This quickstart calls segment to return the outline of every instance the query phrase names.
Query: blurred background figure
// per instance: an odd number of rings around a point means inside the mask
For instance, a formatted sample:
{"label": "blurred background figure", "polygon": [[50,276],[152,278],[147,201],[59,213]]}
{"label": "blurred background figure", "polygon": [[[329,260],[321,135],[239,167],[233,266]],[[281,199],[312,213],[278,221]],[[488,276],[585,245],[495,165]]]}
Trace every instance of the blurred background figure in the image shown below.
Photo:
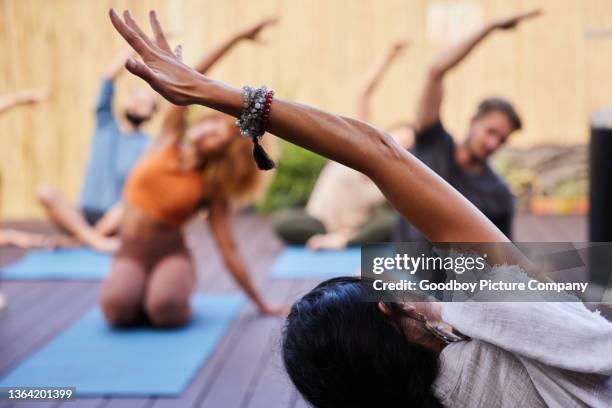
{"label": "blurred background figure", "polygon": [[[47,100],[49,96],[49,91],[45,88],[33,89],[24,90],[0,97],[0,115],[18,106],[27,104],[32,105]],[[35,234],[31,234],[15,230],[4,229],[0,231],[0,246],[9,245],[14,245],[20,247],[39,246],[44,245],[47,241],[43,235]],[[3,299],[0,298],[0,310],[3,304]]]}
{"label": "blurred background figure", "polygon": [[[0,114],[5,113],[11,109],[21,105],[34,104],[44,101],[49,98],[49,93],[47,89],[43,88],[33,89],[24,90],[0,97]],[[0,230],[0,246],[13,245],[22,247],[42,245],[46,245],[46,237],[39,234],[32,234],[19,231],[6,229]],[[5,295],[0,292],[0,311],[6,308],[8,302]]]}
{"label": "blurred background figure", "polygon": [[[313,250],[324,249],[340,249],[349,246],[389,241],[393,229],[394,217],[389,209],[385,207],[386,199],[373,182],[366,176],[337,162],[330,161],[322,170],[311,194],[305,209],[289,210],[278,216],[275,222],[275,228],[280,238],[287,244],[304,245]],[[391,65],[400,55],[406,47],[406,42],[399,42],[392,45],[372,68],[361,85],[357,102],[357,118],[365,122],[371,122],[371,107],[373,94]],[[411,125],[406,122],[389,128],[389,133],[400,145],[407,148],[412,143],[413,133]]]}
{"label": "blurred background figure", "polygon": [[121,117],[116,117],[113,111],[113,99],[115,92],[115,80],[124,70],[125,61],[133,53],[129,52],[121,55],[108,67],[102,79],[98,99],[95,108],[96,124],[78,207],[73,206],[57,189],[45,184],[39,187],[38,198],[52,221],[75,238],[79,244],[86,245],[100,251],[110,252],[118,249],[118,241],[110,236],[116,232],[123,211],[120,199],[126,177],[149,143],[149,137],[140,127],[152,117],[156,110],[155,96],[150,91],[143,89],[133,90],[123,108]]}
{"label": "blurred background figure", "polygon": [[[511,134],[522,127],[521,119],[511,103],[501,98],[488,98],[481,102],[471,120],[465,140],[462,144],[456,145],[452,137],[443,126],[440,116],[440,109],[443,98],[443,82],[446,75],[470,54],[472,50],[483,40],[495,31],[515,28],[522,20],[539,15],[540,11],[533,11],[490,22],[460,42],[439,55],[429,68],[420,100],[417,106],[415,121],[415,143],[413,151],[418,158],[454,187],[480,210],[508,237],[512,238],[512,224],[514,209],[514,201],[510,189],[493,171],[487,162],[490,156],[506,143]],[[399,218],[394,240],[407,242],[424,240],[423,234],[403,219]]]}
{"label": "blurred background figure", "polygon": [[[169,105],[164,114],[160,134],[145,155],[137,164],[127,180],[124,197],[125,214],[121,221],[121,245],[113,260],[109,275],[102,284],[100,303],[107,321],[114,326],[129,327],[147,321],[156,327],[175,327],[185,325],[191,317],[190,297],[197,281],[195,265],[184,239],[183,227],[202,210],[208,210],[208,220],[214,240],[227,268],[241,288],[258,308],[259,312],[266,315],[283,313],[283,309],[269,305],[254,286],[249,274],[249,269],[239,254],[231,228],[232,206],[253,196],[264,184],[266,173],[257,169],[252,156],[252,140],[241,136],[233,118],[222,114],[210,113],[188,122],[188,107]],[[203,55],[193,67],[203,75],[233,48],[241,42],[257,40],[263,29],[276,23],[276,18],[264,20],[229,37]],[[170,49],[164,38],[156,40],[168,50]],[[156,17],[151,13],[152,24],[158,25]]]}

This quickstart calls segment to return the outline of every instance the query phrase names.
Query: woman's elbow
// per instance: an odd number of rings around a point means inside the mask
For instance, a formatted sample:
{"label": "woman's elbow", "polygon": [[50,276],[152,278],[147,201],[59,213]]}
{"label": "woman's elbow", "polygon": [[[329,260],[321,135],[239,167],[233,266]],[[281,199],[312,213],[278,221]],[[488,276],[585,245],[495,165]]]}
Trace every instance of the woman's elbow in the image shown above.
{"label": "woman's elbow", "polygon": [[374,173],[382,167],[382,164],[388,164],[400,160],[405,153],[405,149],[398,145],[391,135],[383,131],[379,131],[372,134],[370,139],[371,143],[370,144],[371,148],[369,149],[367,163],[363,171],[366,174],[371,177]]}

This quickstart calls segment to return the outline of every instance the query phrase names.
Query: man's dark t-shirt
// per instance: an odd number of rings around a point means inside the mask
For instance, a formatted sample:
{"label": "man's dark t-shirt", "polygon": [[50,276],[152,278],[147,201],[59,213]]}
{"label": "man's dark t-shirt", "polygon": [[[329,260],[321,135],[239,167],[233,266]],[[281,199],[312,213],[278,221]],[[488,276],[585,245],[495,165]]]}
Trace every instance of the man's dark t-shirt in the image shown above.
{"label": "man's dark t-shirt", "polygon": [[[514,199],[506,184],[495,174],[488,164],[484,164],[482,172],[477,174],[467,173],[459,166],[455,159],[455,146],[452,136],[444,129],[443,124],[439,121],[417,135],[412,153],[462,194],[490,219],[505,235],[511,238]],[[425,240],[421,232],[409,224],[401,216],[395,230],[395,240],[404,242],[419,241]]]}

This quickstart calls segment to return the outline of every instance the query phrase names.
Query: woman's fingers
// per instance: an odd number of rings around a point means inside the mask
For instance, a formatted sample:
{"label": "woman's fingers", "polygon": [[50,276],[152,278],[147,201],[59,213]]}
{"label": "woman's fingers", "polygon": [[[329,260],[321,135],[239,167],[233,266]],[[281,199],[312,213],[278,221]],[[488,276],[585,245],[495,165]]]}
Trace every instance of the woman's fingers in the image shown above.
{"label": "woman's fingers", "polygon": [[125,23],[147,44],[150,48],[154,48],[155,44],[150,40],[146,33],[143,32],[136,22],[132,17],[130,12],[126,9],[123,14]]}
{"label": "woman's fingers", "polygon": [[173,53],[163,31],[160,23],[154,10],[150,10],[149,15],[150,23],[155,36],[155,40],[158,46],[163,50],[169,53]]}
{"label": "woman's fingers", "polygon": [[133,74],[141,78],[150,84],[154,81],[155,75],[147,65],[142,62],[132,58],[127,60],[125,65],[126,69]]}
{"label": "woman's fingers", "polygon": [[149,51],[149,47],[140,36],[129,27],[116,13],[112,8],[109,13],[110,18],[112,23],[115,28],[120,34],[130,45],[139,55],[143,56]]}

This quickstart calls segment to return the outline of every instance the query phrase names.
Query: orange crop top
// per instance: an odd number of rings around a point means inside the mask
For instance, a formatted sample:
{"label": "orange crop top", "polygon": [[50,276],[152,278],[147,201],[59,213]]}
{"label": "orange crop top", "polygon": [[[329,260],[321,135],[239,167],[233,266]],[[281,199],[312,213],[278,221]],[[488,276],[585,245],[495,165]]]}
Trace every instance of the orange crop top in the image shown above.
{"label": "orange crop top", "polygon": [[203,199],[203,174],[201,170],[183,170],[179,168],[179,161],[180,147],[173,144],[152,152],[140,159],[131,172],[126,181],[124,191],[124,198],[127,203],[137,208],[147,215],[156,220],[174,227],[180,227],[192,216],[198,211]]}

